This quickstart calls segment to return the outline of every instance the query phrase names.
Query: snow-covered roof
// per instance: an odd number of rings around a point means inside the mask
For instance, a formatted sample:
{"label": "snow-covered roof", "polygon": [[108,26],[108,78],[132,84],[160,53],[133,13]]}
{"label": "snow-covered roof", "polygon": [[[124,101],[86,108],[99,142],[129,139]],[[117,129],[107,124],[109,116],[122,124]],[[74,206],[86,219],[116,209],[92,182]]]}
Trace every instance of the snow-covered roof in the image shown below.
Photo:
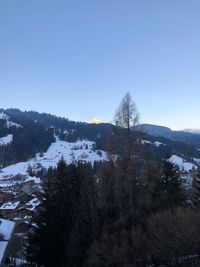
{"label": "snow-covered roof", "polygon": [[8,246],[8,241],[0,241],[0,265],[2,261],[6,250],[7,244]]}
{"label": "snow-covered roof", "polygon": [[32,176],[34,177],[30,176],[27,178],[26,178],[24,182],[27,182],[32,181],[36,184],[40,184],[41,183],[41,179],[38,177]]}
{"label": "snow-covered roof", "polygon": [[10,220],[0,219],[0,233],[3,237],[4,240],[2,241],[0,241],[0,265],[2,261],[8,244],[8,242],[10,239],[13,232],[15,226],[15,222],[9,221]]}
{"label": "snow-covered roof", "polygon": [[2,188],[14,186],[16,185],[16,181],[12,181],[8,180],[9,181],[4,181],[0,182],[0,188]]}
{"label": "snow-covered roof", "polygon": [[26,209],[30,211],[34,211],[36,207],[40,204],[40,201],[36,198],[34,198],[27,203],[26,204]]}
{"label": "snow-covered roof", "polygon": [[15,202],[7,202],[3,204],[0,208],[0,210],[15,210],[19,204],[21,202],[19,201]]}
{"label": "snow-covered roof", "polygon": [[15,222],[3,219],[0,218],[0,234],[2,234],[4,239],[4,240],[8,240],[10,239],[15,226]]}

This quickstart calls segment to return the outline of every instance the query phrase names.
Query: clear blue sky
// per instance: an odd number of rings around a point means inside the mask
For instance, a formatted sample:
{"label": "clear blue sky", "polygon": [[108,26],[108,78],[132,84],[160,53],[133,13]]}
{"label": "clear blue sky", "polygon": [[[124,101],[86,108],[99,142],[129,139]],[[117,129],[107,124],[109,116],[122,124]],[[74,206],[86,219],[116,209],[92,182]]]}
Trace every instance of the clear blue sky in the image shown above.
{"label": "clear blue sky", "polygon": [[175,129],[191,127],[200,128],[200,0],[69,0],[0,0],[0,106],[4,108],[17,107],[23,110],[35,110],[41,112],[46,112],[80,121],[90,121],[94,116],[106,122],[110,122],[121,99],[128,90],[130,92],[137,105],[141,115],[141,122],[165,125]]}

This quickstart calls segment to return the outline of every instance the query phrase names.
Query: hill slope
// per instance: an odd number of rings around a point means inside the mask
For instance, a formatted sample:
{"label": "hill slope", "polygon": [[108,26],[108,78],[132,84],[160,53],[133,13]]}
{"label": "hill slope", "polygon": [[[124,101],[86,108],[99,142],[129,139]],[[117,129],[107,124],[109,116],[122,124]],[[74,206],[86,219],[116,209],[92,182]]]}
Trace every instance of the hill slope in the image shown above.
{"label": "hill slope", "polygon": [[140,124],[136,126],[135,125],[134,130],[137,131],[146,133],[149,135],[155,136],[158,137],[162,137],[175,141],[183,142],[191,145],[195,145],[195,146],[200,148],[200,135],[194,133],[182,131],[173,131],[169,128],[166,127],[149,124]]}
{"label": "hill slope", "polygon": [[27,112],[23,112],[17,109],[9,109],[5,110],[1,109],[0,114],[0,167],[6,166],[21,161],[25,161],[35,156],[35,154],[48,151],[47,150],[53,141],[54,143],[56,135],[61,140],[69,142],[76,142],[78,139],[83,140],[90,140],[95,142],[97,148],[105,148],[107,138],[111,130],[109,124],[94,125],[81,122],[70,121],[67,119],[58,117],[45,113],[41,114],[33,111]]}
{"label": "hill slope", "polygon": [[[41,114],[33,111],[23,112],[17,109],[0,109],[0,169],[20,162],[25,162],[32,161],[33,158],[37,158],[37,163],[46,164],[44,158],[36,156],[49,152],[53,146],[60,144],[59,149],[59,155],[57,155],[56,162],[62,153],[68,162],[70,153],[74,152],[77,160],[79,156],[73,148],[78,140],[83,140],[92,142],[89,146],[93,144],[95,148],[93,149],[82,146],[82,151],[79,149],[80,155],[84,155],[84,150],[90,161],[94,161],[91,156],[96,154],[99,149],[99,154],[104,154],[108,147],[107,144],[112,132],[114,126],[110,124],[90,124],[83,122],[76,122],[44,113]],[[149,148],[153,151],[157,159],[161,162],[163,157],[175,155],[180,157],[188,162],[196,164],[193,158],[200,159],[200,135],[182,132],[175,132],[166,127],[145,124],[136,126],[133,131],[134,135],[144,140],[138,144],[138,152],[145,154]],[[61,144],[67,148],[68,152],[61,150]],[[101,160],[98,156],[96,160]],[[89,150],[93,151],[88,154]],[[54,158],[51,162],[53,165]],[[142,134],[146,132],[149,134]]]}

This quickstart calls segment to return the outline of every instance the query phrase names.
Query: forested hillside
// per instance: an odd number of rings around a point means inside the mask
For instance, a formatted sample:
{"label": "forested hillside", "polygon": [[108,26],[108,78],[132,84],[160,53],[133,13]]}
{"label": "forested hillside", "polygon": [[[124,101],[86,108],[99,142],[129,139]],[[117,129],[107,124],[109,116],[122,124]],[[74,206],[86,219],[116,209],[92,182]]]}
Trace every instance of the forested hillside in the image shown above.
{"label": "forested hillside", "polygon": [[[89,140],[95,142],[95,148],[111,152],[110,140],[112,139],[112,135],[117,126],[105,123],[97,124],[91,124],[83,122],[76,122],[63,118],[44,113],[40,113],[32,111],[27,111],[23,112],[17,109],[8,109],[6,110],[0,109],[0,138],[4,138],[8,135],[12,135],[12,140],[8,143],[0,142],[0,162],[2,167],[18,162],[27,160],[34,157],[36,153],[45,153],[53,141],[55,141],[55,135],[61,140],[69,142],[75,142],[78,140]],[[195,141],[198,135],[187,133],[189,137],[190,143],[160,136],[154,136],[147,133],[143,133],[143,127],[140,132],[137,127],[137,131],[130,129],[130,130],[136,139],[141,137],[148,142],[142,144],[137,143],[137,150],[144,154],[147,148],[151,145],[157,159],[161,159],[166,156],[170,156],[173,154],[180,156],[187,160],[192,162],[194,158],[200,158],[200,151],[198,148],[198,142],[195,146]],[[162,145],[152,145],[157,141]],[[121,127],[120,131],[125,131]]]}
{"label": "forested hillside", "polygon": [[46,152],[48,148],[55,139],[56,135],[62,140],[70,142],[77,141],[78,139],[83,140],[91,140],[96,142],[96,147],[105,149],[107,140],[111,130],[110,126],[108,124],[94,125],[85,123],[70,121],[64,118],[60,118],[49,114],[42,114],[35,112],[25,112],[15,109],[10,109],[6,110],[0,110],[1,114],[0,121],[0,138],[4,137],[10,134],[13,136],[12,141],[8,144],[4,144],[0,145],[0,158],[1,166],[5,166],[11,164],[21,161],[25,161],[35,156],[35,153]]}

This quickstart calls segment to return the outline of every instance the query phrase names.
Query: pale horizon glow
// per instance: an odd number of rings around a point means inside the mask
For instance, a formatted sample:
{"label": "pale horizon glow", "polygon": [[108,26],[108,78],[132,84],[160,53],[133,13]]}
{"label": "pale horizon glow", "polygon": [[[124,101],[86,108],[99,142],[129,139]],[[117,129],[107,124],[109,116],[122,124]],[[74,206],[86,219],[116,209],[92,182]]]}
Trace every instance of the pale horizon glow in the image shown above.
{"label": "pale horizon glow", "polygon": [[173,129],[200,128],[200,107],[199,103],[200,95],[200,55],[199,51],[200,43],[200,0],[170,0],[166,1],[154,0],[150,1],[146,0],[137,1],[103,0],[99,1],[87,0],[68,1],[44,0],[37,0],[31,1],[22,0],[18,1],[0,1],[0,24],[4,25],[0,30],[1,35],[0,48],[0,108],[18,108],[22,110],[31,110],[48,113],[77,121],[90,122],[92,118],[99,118],[104,122],[112,123],[115,111],[126,92],[130,92],[137,106],[140,116],[140,123],[147,123],[165,126]]}

